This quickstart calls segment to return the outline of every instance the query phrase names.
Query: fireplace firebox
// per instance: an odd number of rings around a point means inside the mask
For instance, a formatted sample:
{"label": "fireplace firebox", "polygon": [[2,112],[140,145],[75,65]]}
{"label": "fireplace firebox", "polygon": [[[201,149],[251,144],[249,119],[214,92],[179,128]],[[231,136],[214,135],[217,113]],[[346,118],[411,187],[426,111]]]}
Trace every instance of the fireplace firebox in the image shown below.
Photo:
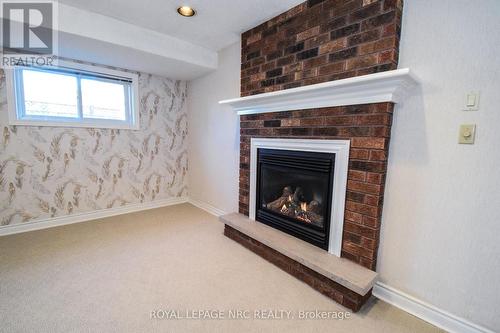
{"label": "fireplace firebox", "polygon": [[256,215],[256,220],[290,234],[328,251],[329,242],[332,193],[335,163],[335,153],[329,153],[258,148],[257,153]]}

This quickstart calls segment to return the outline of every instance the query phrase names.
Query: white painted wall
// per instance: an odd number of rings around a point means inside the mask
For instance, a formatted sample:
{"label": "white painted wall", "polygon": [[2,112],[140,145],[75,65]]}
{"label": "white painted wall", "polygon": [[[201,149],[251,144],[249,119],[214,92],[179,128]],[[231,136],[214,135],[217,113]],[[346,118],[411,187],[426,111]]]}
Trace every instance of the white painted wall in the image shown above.
{"label": "white painted wall", "polygon": [[[422,80],[421,89],[403,105],[396,108],[391,143],[378,266],[382,281],[413,296],[454,314],[495,330],[500,330],[500,198],[500,130],[500,0],[471,1],[467,0],[410,0],[405,2],[400,54],[400,67],[410,67]],[[470,146],[457,144],[459,126],[463,123],[477,123],[477,144]],[[462,112],[465,95],[470,90],[481,90],[480,112]]]}
{"label": "white painted wall", "polygon": [[219,52],[219,65],[216,71],[201,78],[188,82],[188,105],[189,143],[188,147],[189,155],[189,186],[190,198],[206,203],[226,212],[233,212],[238,211],[239,150],[239,119],[229,106],[219,106],[218,101],[231,98],[238,97],[240,93],[240,43],[238,42],[224,49]]}
{"label": "white painted wall", "polygon": [[[500,61],[500,0],[409,0],[405,2],[400,67],[411,67],[422,80],[421,88],[402,106],[397,107],[394,120],[378,267],[383,282],[443,310],[494,330],[500,330],[500,318],[498,314],[500,295],[500,152],[498,145],[500,137]],[[217,106],[217,100],[238,96],[240,51],[237,44],[221,52],[219,68],[215,73],[194,81],[189,85],[190,191],[192,196],[227,211],[236,211],[238,194],[238,119],[230,110]],[[478,128],[476,145],[471,146],[457,145],[458,129],[460,123],[476,123]],[[466,93],[470,90],[481,90],[481,110],[470,113],[461,111]]]}

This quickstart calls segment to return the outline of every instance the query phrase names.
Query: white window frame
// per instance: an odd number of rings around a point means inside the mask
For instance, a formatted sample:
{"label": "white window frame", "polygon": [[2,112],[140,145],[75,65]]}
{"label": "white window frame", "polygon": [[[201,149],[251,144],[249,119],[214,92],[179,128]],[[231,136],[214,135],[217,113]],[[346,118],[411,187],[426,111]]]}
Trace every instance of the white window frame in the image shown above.
{"label": "white window frame", "polygon": [[[64,127],[97,128],[122,129],[138,130],[140,128],[139,119],[139,102],[138,75],[134,73],[59,60],[57,66],[29,67],[21,66],[5,69],[6,79],[7,97],[10,125],[35,126]],[[130,90],[125,89],[126,120],[87,118],[82,118],[82,102],[80,92],[78,95],[78,106],[79,118],[49,117],[28,117],[24,116],[24,99],[21,95],[23,91],[20,78],[18,77],[21,72],[15,69],[24,68],[45,71],[49,71],[52,69],[60,72],[66,70],[69,72],[76,72],[82,75],[81,78],[103,81],[117,82],[116,79],[131,81]]]}

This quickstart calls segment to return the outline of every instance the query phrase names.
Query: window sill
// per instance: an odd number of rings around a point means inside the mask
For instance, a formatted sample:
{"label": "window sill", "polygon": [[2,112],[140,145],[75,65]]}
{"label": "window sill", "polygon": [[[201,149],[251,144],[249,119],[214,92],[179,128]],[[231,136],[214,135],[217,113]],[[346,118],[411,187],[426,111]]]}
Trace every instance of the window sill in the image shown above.
{"label": "window sill", "polygon": [[46,127],[54,127],[77,128],[87,128],[110,129],[135,130],[139,130],[140,128],[139,124],[132,125],[128,124],[109,124],[101,123],[103,124],[96,123],[74,122],[45,121],[23,120],[19,120],[17,119],[13,120],[9,119],[9,125],[23,126]]}

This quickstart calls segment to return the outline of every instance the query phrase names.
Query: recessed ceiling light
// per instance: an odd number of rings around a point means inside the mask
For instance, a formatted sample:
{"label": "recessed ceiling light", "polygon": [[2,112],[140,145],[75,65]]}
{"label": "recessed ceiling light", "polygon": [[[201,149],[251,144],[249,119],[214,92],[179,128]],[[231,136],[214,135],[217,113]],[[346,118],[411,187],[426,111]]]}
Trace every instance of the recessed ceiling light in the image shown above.
{"label": "recessed ceiling light", "polygon": [[178,8],[177,11],[181,16],[187,17],[191,17],[195,15],[196,13],[196,11],[192,8],[188,6],[182,6]]}

